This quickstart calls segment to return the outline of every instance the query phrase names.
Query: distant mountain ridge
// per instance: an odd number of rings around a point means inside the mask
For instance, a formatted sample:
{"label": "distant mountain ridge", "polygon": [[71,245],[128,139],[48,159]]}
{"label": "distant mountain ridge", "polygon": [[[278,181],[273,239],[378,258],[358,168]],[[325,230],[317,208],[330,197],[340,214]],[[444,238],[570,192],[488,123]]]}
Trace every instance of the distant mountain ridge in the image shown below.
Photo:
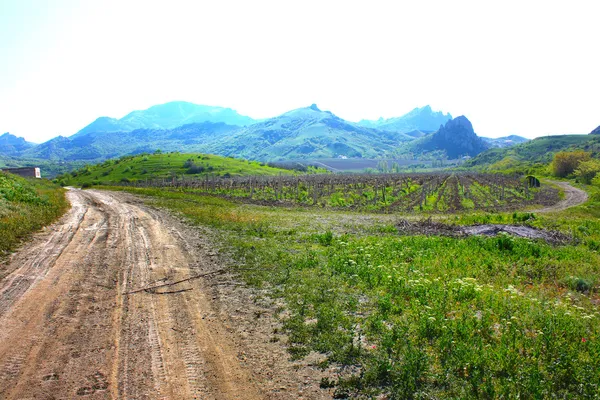
{"label": "distant mountain ridge", "polygon": [[381,118],[377,120],[362,120],[358,122],[359,125],[380,130],[407,133],[413,131],[419,131],[429,133],[436,131],[440,126],[452,119],[452,116],[439,111],[433,111],[429,105],[420,108],[416,108],[403,116],[386,119]]}
{"label": "distant mountain ridge", "polygon": [[492,147],[498,147],[500,148],[509,147],[529,141],[530,139],[525,138],[517,135],[511,135],[497,138],[492,138],[482,137],[483,140]]}
{"label": "distant mountain ridge", "polygon": [[428,106],[417,108],[400,117],[355,123],[344,120],[331,112],[319,109],[315,104],[290,111],[275,117],[259,121],[241,115],[229,108],[197,105],[185,102],[171,102],[132,112],[120,119],[101,117],[72,136],[60,136],[38,145],[17,143],[14,135],[4,136],[11,146],[0,147],[0,154],[31,160],[39,159],[71,162],[75,161],[94,162],[124,155],[160,150],[165,151],[200,152],[265,161],[276,161],[327,158],[387,158],[411,153],[413,157],[433,150],[451,157],[455,155],[473,155],[491,146],[508,145],[519,137],[509,137],[502,139],[480,139],[464,116],[452,120],[450,114],[434,111]]}
{"label": "distant mountain ridge", "polygon": [[301,108],[287,112],[277,117],[245,127],[239,130],[232,136],[217,144],[209,146],[209,151],[219,154],[262,160],[275,160],[338,157],[373,157],[386,153],[391,153],[399,143],[414,139],[407,135],[376,130],[343,120],[329,111],[322,111],[314,104],[308,107]]}
{"label": "distant mountain ridge", "polygon": [[204,151],[209,143],[221,140],[225,136],[240,128],[222,123],[203,122],[184,125],[173,129],[137,129],[130,132],[94,132],[83,135],[67,137],[60,136],[22,152],[21,156],[29,158],[40,158],[58,161],[63,160],[67,161],[84,160],[89,162],[131,154],[137,154],[145,152],[153,152],[158,149],[165,151],[186,151],[195,152]]}
{"label": "distant mountain ridge", "polygon": [[7,132],[0,136],[0,154],[8,156],[12,156],[17,155],[21,152],[30,148],[36,146],[36,144],[26,141],[23,137],[18,137]]}
{"label": "distant mountain ridge", "polygon": [[134,111],[119,119],[107,117],[101,117],[79,131],[71,137],[76,137],[95,132],[129,132],[138,129],[171,129],[188,124],[205,122],[222,123],[230,125],[244,126],[252,124],[256,121],[249,117],[241,115],[229,108],[201,105],[179,101],[153,106],[145,110]]}

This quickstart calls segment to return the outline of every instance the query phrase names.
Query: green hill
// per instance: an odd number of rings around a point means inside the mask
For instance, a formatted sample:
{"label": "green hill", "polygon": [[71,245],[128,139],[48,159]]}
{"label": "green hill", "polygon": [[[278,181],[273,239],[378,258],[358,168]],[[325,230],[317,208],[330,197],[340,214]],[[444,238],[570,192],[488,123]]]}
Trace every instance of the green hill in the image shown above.
{"label": "green hill", "polygon": [[539,167],[547,164],[551,162],[553,157],[556,152],[564,151],[583,150],[591,152],[593,157],[600,157],[600,136],[590,135],[558,135],[538,138],[509,148],[493,148],[481,153],[464,164],[465,168],[481,170],[505,170],[519,168]]}
{"label": "green hill", "polygon": [[292,170],[269,166],[259,162],[218,156],[206,154],[190,153],[161,153],[159,154],[144,154],[133,156],[127,156],[117,159],[109,160],[96,165],[88,165],[75,171],[58,176],[56,180],[63,185],[77,185],[112,184],[139,180],[167,178],[184,176],[188,177],[197,176],[233,176],[294,174]]}

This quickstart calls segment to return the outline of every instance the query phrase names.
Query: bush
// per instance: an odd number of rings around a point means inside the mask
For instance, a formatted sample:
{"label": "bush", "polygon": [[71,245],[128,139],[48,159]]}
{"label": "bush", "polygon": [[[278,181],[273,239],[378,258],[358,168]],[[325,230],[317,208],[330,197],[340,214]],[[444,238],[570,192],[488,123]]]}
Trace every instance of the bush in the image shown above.
{"label": "bush", "polygon": [[91,183],[87,182],[86,182],[82,184],[81,188],[84,189],[90,188],[92,185]]}
{"label": "bush", "polygon": [[555,154],[553,160],[552,165],[552,171],[555,176],[560,177],[566,177],[574,173],[579,166],[579,164],[585,161],[589,161],[591,157],[590,153],[582,151],[573,151],[571,152],[559,152]]}
{"label": "bush", "polygon": [[586,184],[590,184],[600,170],[600,160],[592,159],[588,161],[582,161],[574,172],[579,179],[579,181]]}
{"label": "bush", "polygon": [[197,165],[192,159],[188,159],[184,164],[184,168],[187,168],[186,173],[189,174],[196,174],[201,173],[205,171],[205,167],[201,165]]}

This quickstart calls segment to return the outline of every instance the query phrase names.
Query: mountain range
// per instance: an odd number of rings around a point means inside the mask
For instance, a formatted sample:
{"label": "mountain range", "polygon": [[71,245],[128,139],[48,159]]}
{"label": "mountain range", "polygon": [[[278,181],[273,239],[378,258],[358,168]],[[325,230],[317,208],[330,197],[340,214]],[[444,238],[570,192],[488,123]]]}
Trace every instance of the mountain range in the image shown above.
{"label": "mountain range", "polygon": [[421,108],[416,108],[401,117],[396,117],[387,119],[381,118],[377,120],[362,120],[358,122],[359,125],[384,131],[408,133],[412,136],[422,136],[417,134],[419,132],[425,134],[434,132],[442,125],[452,119],[452,115],[434,111],[427,105]]}
{"label": "mountain range", "polygon": [[229,108],[200,105],[181,101],[176,101],[150,107],[146,110],[134,111],[119,119],[104,117],[99,118],[76,133],[72,138],[90,133],[109,132],[128,132],[140,129],[172,129],[187,124],[207,122],[222,123],[231,125],[244,126],[256,123],[254,119],[241,115]]}
{"label": "mountain range", "polygon": [[0,136],[0,155],[11,156],[18,156],[22,152],[37,145],[33,144],[35,143],[28,142],[23,138],[14,136],[7,132]]}
{"label": "mountain range", "polygon": [[453,158],[466,155],[473,156],[491,147],[503,147],[527,140],[516,136],[498,139],[481,139],[474,132],[470,122],[463,116],[453,119],[451,115],[434,110],[429,106],[414,109],[401,117],[373,120],[363,120],[357,123],[347,121],[328,111],[320,110],[315,104],[287,112],[279,116],[259,121],[240,114],[229,108],[205,106],[184,102],[172,102],[132,112],[120,119],[101,117],[69,137],[59,136],[39,145],[35,145],[8,133],[0,136],[0,155],[21,158],[72,162],[77,161],[94,162],[123,155],[157,151],[201,152],[265,161],[276,161],[341,157],[346,158],[385,158],[407,153],[414,155],[435,151]]}

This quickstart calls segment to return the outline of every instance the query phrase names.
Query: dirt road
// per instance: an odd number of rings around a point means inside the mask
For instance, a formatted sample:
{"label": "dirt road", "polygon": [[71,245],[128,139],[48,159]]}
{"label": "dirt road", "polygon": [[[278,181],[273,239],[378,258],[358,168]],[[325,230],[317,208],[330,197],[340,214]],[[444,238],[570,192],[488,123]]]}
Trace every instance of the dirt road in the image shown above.
{"label": "dirt road", "polygon": [[588,197],[587,193],[580,189],[576,188],[572,186],[567,182],[554,181],[550,181],[551,183],[556,185],[564,190],[565,198],[554,205],[537,210],[534,212],[549,212],[560,211],[572,207],[579,205],[587,201]]}
{"label": "dirt road", "polygon": [[134,202],[124,202],[119,195],[96,191],[71,190],[68,195],[73,207],[60,223],[36,237],[0,269],[0,378],[0,399],[69,399],[81,397],[97,399],[257,399],[265,397],[221,320],[207,317],[215,314],[211,302],[198,279],[150,291],[131,292],[137,289],[185,279],[209,271],[165,215]]}

